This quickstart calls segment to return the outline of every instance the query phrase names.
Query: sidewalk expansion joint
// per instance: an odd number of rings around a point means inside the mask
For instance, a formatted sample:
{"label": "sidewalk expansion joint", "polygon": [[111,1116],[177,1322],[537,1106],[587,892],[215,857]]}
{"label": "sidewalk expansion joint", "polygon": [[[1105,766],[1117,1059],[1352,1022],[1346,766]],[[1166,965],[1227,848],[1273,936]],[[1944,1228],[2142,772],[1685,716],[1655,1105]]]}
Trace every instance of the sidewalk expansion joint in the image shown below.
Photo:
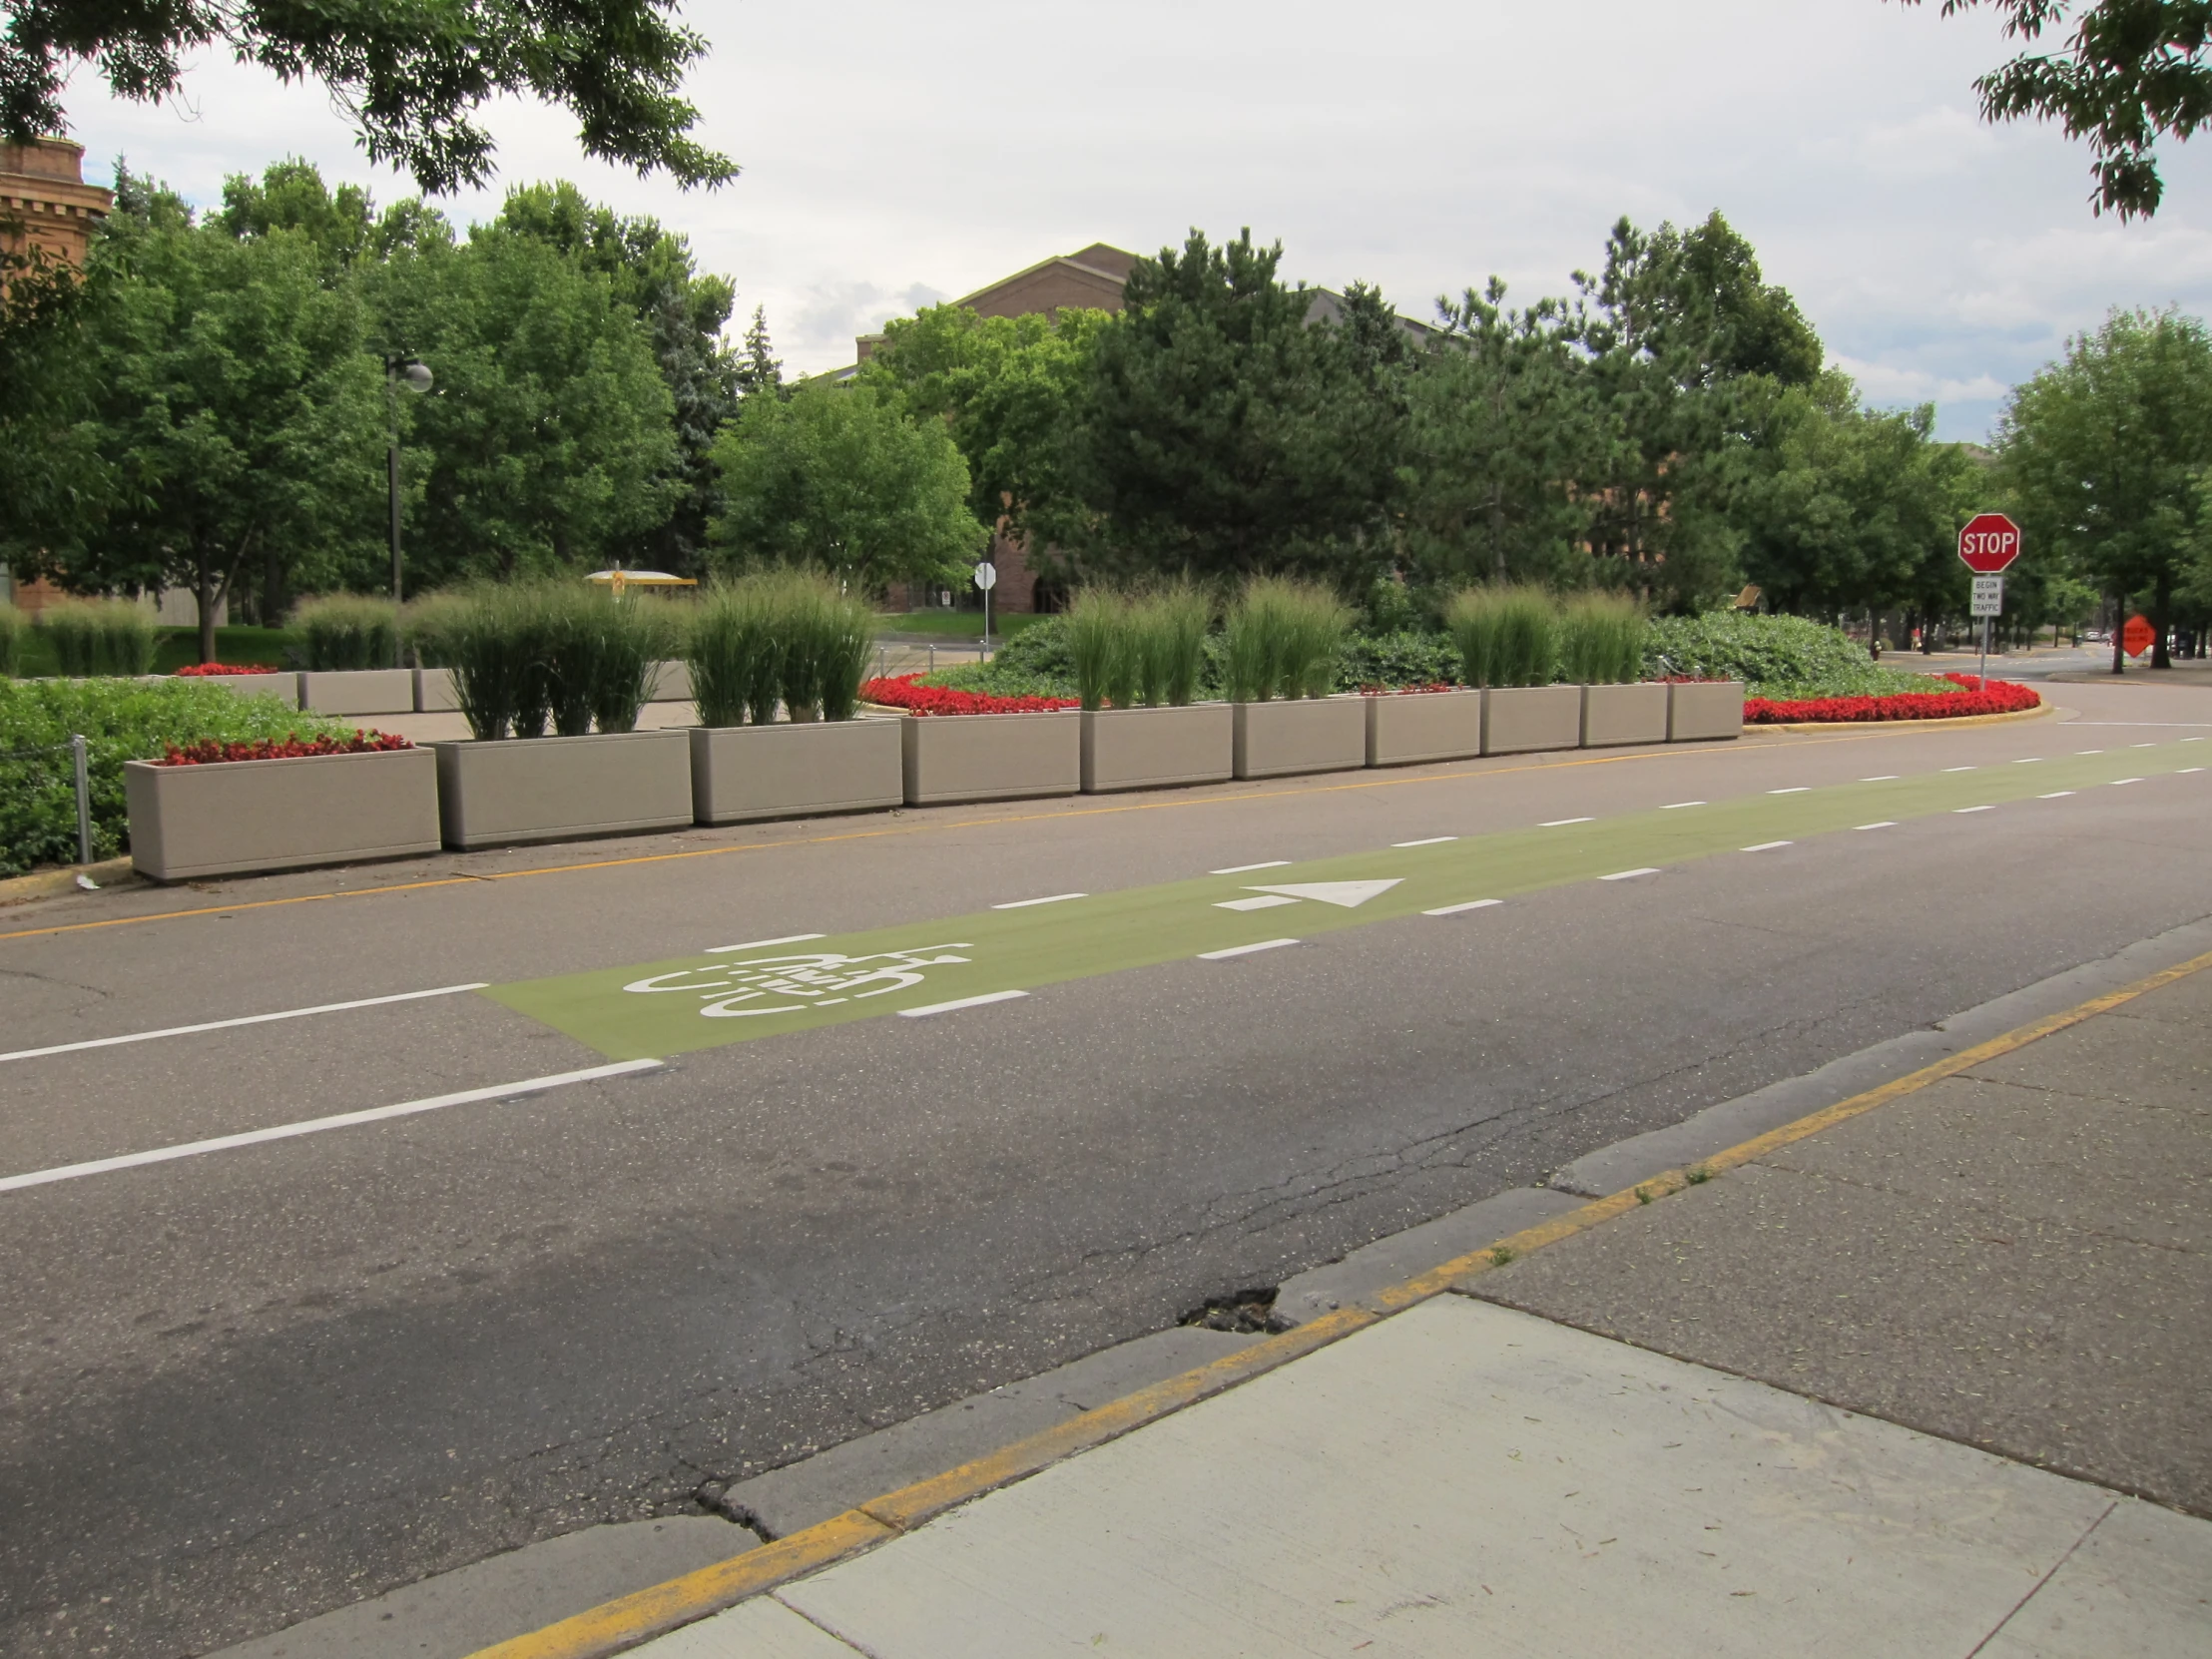
{"label": "sidewalk expansion joint", "polygon": [[1469,1283],[1530,1253],[1763,1159],[1767,1155],[2212,967],[2210,951],[1979,1043],[1679,1169],[1672,1169],[1436,1266],[1367,1298],[1191,1371],[1147,1386],[981,1457],[862,1503],[832,1518],[723,1561],[482,1650],[470,1659],[603,1659],[902,1535],[955,1507],[1213,1396],[1437,1296],[1462,1291]]}

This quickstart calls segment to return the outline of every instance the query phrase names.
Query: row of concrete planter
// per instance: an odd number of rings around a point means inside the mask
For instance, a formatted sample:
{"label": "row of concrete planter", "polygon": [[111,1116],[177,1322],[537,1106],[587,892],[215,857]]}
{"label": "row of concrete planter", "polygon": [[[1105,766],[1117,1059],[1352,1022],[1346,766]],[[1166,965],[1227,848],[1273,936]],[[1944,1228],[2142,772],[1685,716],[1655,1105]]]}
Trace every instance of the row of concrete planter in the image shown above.
{"label": "row of concrete planter", "polygon": [[1706,685],[1536,688],[1045,714],[886,718],[720,729],[698,728],[486,743],[446,742],[395,753],[174,767],[132,762],[125,770],[135,864],[145,875],[170,880],[496,845],[919,805],[1102,793],[1582,747],[1731,738],[1741,733],[1742,686]]}
{"label": "row of concrete planter", "polygon": [[[330,716],[346,717],[458,711],[450,669],[405,668],[357,671],[318,671],[200,676],[197,683],[219,686],[243,695],[274,697],[285,707]],[[649,699],[655,702],[683,702],[691,699],[688,665],[682,662],[659,663]]]}

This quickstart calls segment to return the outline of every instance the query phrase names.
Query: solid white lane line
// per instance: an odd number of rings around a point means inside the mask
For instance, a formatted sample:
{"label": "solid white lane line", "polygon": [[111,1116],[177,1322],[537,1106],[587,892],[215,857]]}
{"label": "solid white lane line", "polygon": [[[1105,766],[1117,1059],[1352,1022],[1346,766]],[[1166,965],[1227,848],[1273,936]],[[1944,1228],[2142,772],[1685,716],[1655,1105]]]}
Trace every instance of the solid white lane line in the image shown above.
{"label": "solid white lane line", "polygon": [[2112,781],[2111,787],[2119,787],[2145,781],[2139,777],[2135,777]]}
{"label": "solid white lane line", "polygon": [[1899,781],[1899,775],[1879,775],[1874,777],[1864,778],[1859,781],[1864,782]]}
{"label": "solid white lane line", "polygon": [[621,1062],[287,1124],[93,1161],[0,1178],[0,1193],[437,1110],[455,1106],[505,1099],[528,1093],[658,1069],[665,1063],[661,1059],[649,1058]]}
{"label": "solid white lane line", "polygon": [[1209,873],[1220,875],[1246,872],[1255,870],[1288,866],[1292,860],[1271,860],[1213,870]]}
{"label": "solid white lane line", "polygon": [[486,987],[490,982],[472,982],[416,991],[333,1003],[66,1043],[0,1054],[0,1062],[14,1061],[262,1023],[456,994]]}
{"label": "solid white lane line", "polygon": [[822,938],[828,935],[816,932],[776,937],[709,948],[706,953],[723,953],[790,943],[804,942]]}
{"label": "solid white lane line", "polygon": [[1407,848],[1455,841],[1458,837],[1454,835],[1441,835],[1391,844],[1396,848]]}
{"label": "solid white lane line", "polygon": [[[2142,729],[2194,729],[2212,725],[2212,722],[2083,721],[2067,723],[2073,726],[2086,728],[2119,727]],[[2185,742],[2206,741],[2200,738],[2188,738],[2177,741]]]}
{"label": "solid white lane line", "polygon": [[1708,804],[1702,801],[1691,801],[1665,805],[1659,810],[1678,810],[1686,808],[1701,807]]}
{"label": "solid white lane line", "polygon": [[1250,911],[1296,903],[1300,901],[1296,896],[1276,894],[1264,894],[1257,896],[1217,902],[1214,906],[1239,911]]}
{"label": "solid white lane line", "polygon": [[2038,796],[2038,800],[2048,800],[2065,798],[2073,796],[2076,792],[2068,790],[2048,793]]}
{"label": "solid white lane line", "polygon": [[1447,916],[1499,905],[1503,902],[1494,898],[1484,898],[1423,910],[1422,915],[1436,917]]}
{"label": "solid white lane line", "polygon": [[1801,786],[1767,791],[1769,795],[1778,796],[1799,793],[1809,793],[1810,787]]}
{"label": "solid white lane line", "polygon": [[1859,830],[1876,830],[1887,828],[1897,827],[1897,821],[1880,821],[1855,827]]}
{"label": "solid white lane line", "polygon": [[1030,993],[1019,989],[1010,989],[932,1004],[897,1010],[901,1017],[917,1018],[989,1004],[1024,998]]}
{"label": "solid white lane line", "polygon": [[1605,881],[1614,881],[1632,878],[1660,872],[1658,866],[1644,866],[1615,872],[1599,876],[1598,879]]}
{"label": "solid white lane line", "polygon": [[1594,822],[1594,818],[1586,817],[1579,817],[1554,821],[1550,821],[1540,824],[1539,828],[1554,828]]}
{"label": "solid white lane line", "polygon": [[1040,905],[1087,897],[1088,893],[1070,892],[1060,894],[995,904],[990,908],[1002,910]]}
{"label": "solid white lane line", "polygon": [[1297,938],[1278,938],[1214,951],[1199,953],[1198,960],[1222,960],[1301,943]]}
{"label": "solid white lane line", "polygon": [[1763,843],[1758,843],[1740,848],[1743,852],[1755,852],[1780,848],[1796,844],[1791,840],[1775,840]]}
{"label": "solid white lane line", "polygon": [[1983,805],[1953,810],[1954,814],[1960,815],[1976,813],[1993,810],[1993,805]]}

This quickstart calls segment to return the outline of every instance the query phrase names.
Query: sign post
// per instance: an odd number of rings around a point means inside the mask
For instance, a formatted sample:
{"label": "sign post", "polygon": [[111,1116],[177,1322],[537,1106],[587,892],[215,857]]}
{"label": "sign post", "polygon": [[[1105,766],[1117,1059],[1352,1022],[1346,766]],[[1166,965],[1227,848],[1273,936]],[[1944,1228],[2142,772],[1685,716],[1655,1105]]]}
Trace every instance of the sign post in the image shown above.
{"label": "sign post", "polygon": [[973,583],[983,596],[983,629],[980,661],[988,659],[990,642],[990,595],[997,579],[995,565],[987,559],[977,563],[973,571]]}
{"label": "sign post", "polygon": [[1980,622],[1980,688],[1986,692],[1986,663],[1992,619],[2002,613],[2002,572],[2018,558],[2022,544],[2018,525],[2001,513],[1981,513],[1973,517],[1958,535],[1958,556],[1975,575],[1970,614]]}

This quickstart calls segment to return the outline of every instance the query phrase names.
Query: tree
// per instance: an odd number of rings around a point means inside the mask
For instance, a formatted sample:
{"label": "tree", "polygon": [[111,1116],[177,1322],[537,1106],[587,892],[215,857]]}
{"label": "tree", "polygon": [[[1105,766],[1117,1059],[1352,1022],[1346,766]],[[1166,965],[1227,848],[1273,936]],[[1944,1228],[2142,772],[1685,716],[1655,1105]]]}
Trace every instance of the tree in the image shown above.
{"label": "tree", "polygon": [[1783,392],[1777,407],[1770,466],[1747,484],[1739,519],[1749,527],[1743,554],[1746,574],[1779,610],[1831,617],[1863,609],[1875,612],[1905,603],[1924,561],[1932,552],[1952,553],[1955,534],[1950,495],[1933,462],[1934,405],[1888,414],[1859,407],[1857,389],[1847,377],[1834,371],[1812,386],[1792,386]]}
{"label": "tree", "polygon": [[480,227],[464,244],[429,237],[367,274],[380,350],[423,358],[437,378],[432,393],[399,404],[408,437],[406,471],[415,484],[408,541],[414,585],[566,569],[628,556],[666,520],[676,494],[673,404],[645,324],[616,294],[611,280],[538,238]]}
{"label": "tree", "polygon": [[[2115,310],[2098,330],[2069,339],[2064,357],[2015,389],[1999,421],[1997,446],[2004,478],[2014,492],[2029,548],[2046,548],[2117,601],[2123,618],[2129,596],[2147,596],[2150,618],[2160,631],[2152,666],[2169,667],[2165,636],[2178,588],[2188,575],[2188,549],[2204,533],[2198,475],[2212,460],[2212,339],[2201,320],[2169,311]],[[2113,673],[2125,669],[2115,630]]]}
{"label": "tree", "polygon": [[1494,276],[1481,294],[1469,289],[1458,303],[1438,300],[1449,336],[1408,381],[1409,421],[1405,453],[1407,545],[1410,564],[1425,581],[1549,581],[1575,587],[1587,573],[1588,500],[1575,488],[1597,455],[1601,418],[1585,363],[1562,328],[1567,310],[1553,298],[1519,309],[1505,307],[1506,285]]}
{"label": "tree", "polygon": [[968,508],[969,485],[965,464],[940,419],[912,419],[893,390],[874,383],[839,385],[817,381],[800,385],[790,397],[751,396],[713,451],[726,506],[712,528],[718,564],[734,569],[760,563],[810,565],[829,570],[873,591],[892,581],[954,580],[985,545],[986,531]]}
{"label": "tree", "polygon": [[373,520],[380,386],[374,362],[362,352],[363,319],[355,297],[324,282],[322,255],[303,233],[286,230],[240,242],[217,225],[196,226],[181,201],[125,175],[119,181],[117,209],[89,262],[83,331],[68,363],[76,389],[75,418],[40,456],[43,465],[70,464],[84,483],[66,508],[15,526],[14,562],[82,592],[189,585],[199,602],[201,658],[213,659],[215,615],[245,563],[268,544],[314,548]]}
{"label": "tree", "polygon": [[1369,361],[1372,335],[1352,326],[1308,324],[1315,296],[1277,278],[1282,248],[1256,249],[1248,232],[1217,249],[1195,229],[1184,247],[1137,263],[1125,284],[1125,309],[1097,333],[1074,469],[1091,516],[1083,557],[1097,567],[1125,564],[1218,576],[1297,567],[1330,575],[1348,592],[1361,592],[1391,562],[1384,522],[1396,489],[1404,417],[1396,396],[1379,394],[1383,365]]}
{"label": "tree", "polygon": [[1041,561],[1047,546],[1077,540],[1088,517],[1072,469],[1071,443],[1098,333],[1109,321],[1104,311],[1070,308],[1051,314],[987,318],[964,306],[947,302],[891,322],[861,372],[861,381],[894,387],[909,409],[939,414],[968,468],[970,513],[981,523],[994,524]]}
{"label": "tree", "polygon": [[[2122,219],[2154,215],[2163,197],[2154,144],[2163,135],[2186,141],[2212,116],[2212,62],[2207,62],[2207,44],[2212,41],[2212,4],[2204,0],[2095,0],[2080,12],[2064,50],[2055,53],[2030,50],[1974,81],[1983,120],[1992,123],[2028,116],[2059,121],[2069,138],[2089,138],[2093,150],[2093,212],[2116,211]],[[1944,17],[1987,2],[2004,15],[2004,33],[2033,46],[2073,10],[2068,0],[1942,0]]]}
{"label": "tree", "polygon": [[689,138],[699,112],[677,95],[683,73],[708,50],[704,38],[674,23],[675,0],[460,1],[432,7],[382,0],[332,7],[285,5],[276,0],[10,0],[8,29],[0,39],[0,140],[20,144],[66,128],[62,90],[77,61],[95,61],[116,96],[144,101],[166,98],[182,87],[184,57],[216,43],[288,81],[320,80],[349,111],[369,158],[405,168],[429,194],[484,183],[492,174],[493,143],[471,112],[500,96],[531,96],[563,106],[579,119],[584,152],[648,172],[664,168],[684,186],[722,184],[737,174],[733,163]]}
{"label": "tree", "polygon": [[780,397],[788,394],[783,382],[783,362],[774,356],[774,349],[765,316],[765,307],[757,305],[744,338],[743,351],[736,364],[734,376],[739,396],[772,395]]}
{"label": "tree", "polygon": [[646,563],[681,575],[698,570],[709,522],[720,506],[711,454],[716,437],[736,411],[743,369],[724,335],[737,295],[728,277],[698,273],[687,239],[665,231],[653,218],[626,218],[587,200],[575,186],[563,182],[511,191],[491,231],[536,238],[607,278],[613,292],[646,326],[672,402],[675,451],[666,479],[673,496],[666,520],[642,537],[637,552]]}

